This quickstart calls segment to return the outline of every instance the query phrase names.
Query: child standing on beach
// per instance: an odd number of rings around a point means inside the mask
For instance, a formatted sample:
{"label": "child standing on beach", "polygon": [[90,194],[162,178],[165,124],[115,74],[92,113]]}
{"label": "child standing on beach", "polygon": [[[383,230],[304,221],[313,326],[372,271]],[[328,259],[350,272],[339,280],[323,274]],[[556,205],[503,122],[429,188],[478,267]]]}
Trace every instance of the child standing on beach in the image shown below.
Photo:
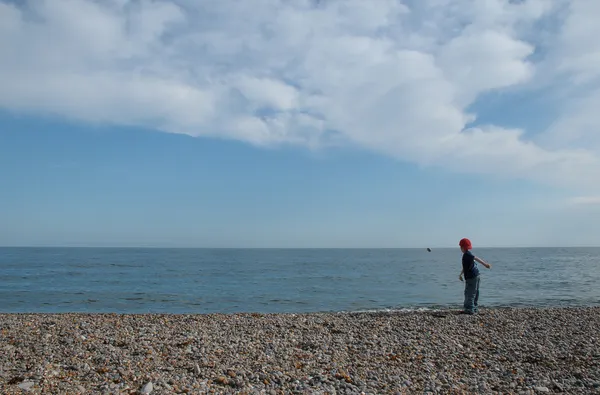
{"label": "child standing on beach", "polygon": [[463,312],[470,315],[477,313],[478,309],[479,288],[480,280],[478,267],[475,262],[479,262],[488,269],[491,269],[492,265],[475,256],[471,253],[472,245],[470,240],[466,238],[462,238],[459,243],[460,248],[463,253],[462,260],[462,269],[459,277],[460,281],[463,281],[463,274],[466,281],[465,283],[464,300],[464,308]]}

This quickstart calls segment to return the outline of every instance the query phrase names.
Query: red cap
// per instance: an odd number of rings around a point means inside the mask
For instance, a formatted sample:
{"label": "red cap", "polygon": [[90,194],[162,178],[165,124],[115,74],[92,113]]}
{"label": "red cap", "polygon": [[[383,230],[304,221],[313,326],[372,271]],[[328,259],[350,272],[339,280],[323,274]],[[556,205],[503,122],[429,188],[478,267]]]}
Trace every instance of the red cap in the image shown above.
{"label": "red cap", "polygon": [[466,238],[464,238],[460,240],[459,245],[461,247],[467,250],[468,250],[472,249],[472,245],[470,240]]}

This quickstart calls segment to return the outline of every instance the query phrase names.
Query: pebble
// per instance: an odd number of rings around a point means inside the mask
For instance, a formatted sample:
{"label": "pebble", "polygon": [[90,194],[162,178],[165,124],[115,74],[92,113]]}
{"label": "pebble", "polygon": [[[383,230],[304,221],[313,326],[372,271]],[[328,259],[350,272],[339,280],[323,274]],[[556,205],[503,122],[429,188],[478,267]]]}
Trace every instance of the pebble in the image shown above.
{"label": "pebble", "polygon": [[153,390],[153,383],[151,382],[147,382],[142,388],[140,392],[145,395],[151,394]]}
{"label": "pebble", "polygon": [[594,361],[598,353],[596,328],[600,327],[600,307],[571,309],[487,309],[473,321],[447,310],[442,316],[426,312],[273,314],[142,315],[84,314],[0,314],[0,394],[43,393],[133,393],[135,388],[140,393],[257,393],[268,394],[293,393],[368,394],[391,393],[521,393],[526,394],[556,392],[583,394],[597,391],[599,373]]}
{"label": "pebble", "polygon": [[19,388],[25,391],[28,391],[36,384],[32,381],[24,381],[18,385]]}

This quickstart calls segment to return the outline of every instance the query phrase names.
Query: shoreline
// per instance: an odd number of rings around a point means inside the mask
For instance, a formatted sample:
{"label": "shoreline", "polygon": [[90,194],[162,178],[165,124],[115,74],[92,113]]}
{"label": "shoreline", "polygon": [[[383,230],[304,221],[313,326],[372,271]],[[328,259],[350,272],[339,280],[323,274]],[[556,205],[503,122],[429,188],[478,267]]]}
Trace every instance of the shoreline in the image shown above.
{"label": "shoreline", "polygon": [[[80,315],[84,316],[88,315],[92,316],[97,315],[114,315],[127,316],[131,315],[140,316],[162,315],[183,316],[207,316],[216,315],[220,316],[241,315],[280,315],[284,316],[295,315],[312,315],[329,314],[333,315],[340,314],[388,314],[392,315],[401,314],[405,314],[452,313],[456,313],[462,310],[462,306],[458,304],[441,306],[437,305],[416,307],[378,308],[359,310],[345,310],[335,311],[331,310],[311,311],[296,311],[279,312],[257,311],[212,312],[166,312],[162,311],[146,312],[108,311],[62,311],[56,312],[34,311],[0,311],[0,316],[23,315]],[[479,307],[483,312],[488,311],[519,310],[563,310],[596,309],[600,308],[600,301],[597,303],[552,305],[537,305],[533,304],[529,305],[522,304],[508,305],[483,305]]]}
{"label": "shoreline", "polygon": [[431,393],[600,393],[600,306],[555,307],[491,307],[474,316],[458,314],[456,309],[400,311],[293,313],[219,313],[197,314],[145,313],[0,313],[0,392],[4,394],[39,393],[108,393],[135,394],[149,389],[152,394],[187,393],[243,393],[251,394],[304,393],[356,394]]}

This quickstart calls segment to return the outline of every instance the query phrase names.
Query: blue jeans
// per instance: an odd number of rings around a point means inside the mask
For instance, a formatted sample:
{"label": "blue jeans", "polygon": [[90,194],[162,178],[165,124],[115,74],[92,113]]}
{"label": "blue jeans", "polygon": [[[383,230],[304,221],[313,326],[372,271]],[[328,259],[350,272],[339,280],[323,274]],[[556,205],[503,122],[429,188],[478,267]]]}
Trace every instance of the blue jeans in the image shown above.
{"label": "blue jeans", "polygon": [[464,311],[469,314],[475,314],[478,310],[479,288],[480,281],[480,277],[478,276],[469,279],[465,279],[464,304]]}

